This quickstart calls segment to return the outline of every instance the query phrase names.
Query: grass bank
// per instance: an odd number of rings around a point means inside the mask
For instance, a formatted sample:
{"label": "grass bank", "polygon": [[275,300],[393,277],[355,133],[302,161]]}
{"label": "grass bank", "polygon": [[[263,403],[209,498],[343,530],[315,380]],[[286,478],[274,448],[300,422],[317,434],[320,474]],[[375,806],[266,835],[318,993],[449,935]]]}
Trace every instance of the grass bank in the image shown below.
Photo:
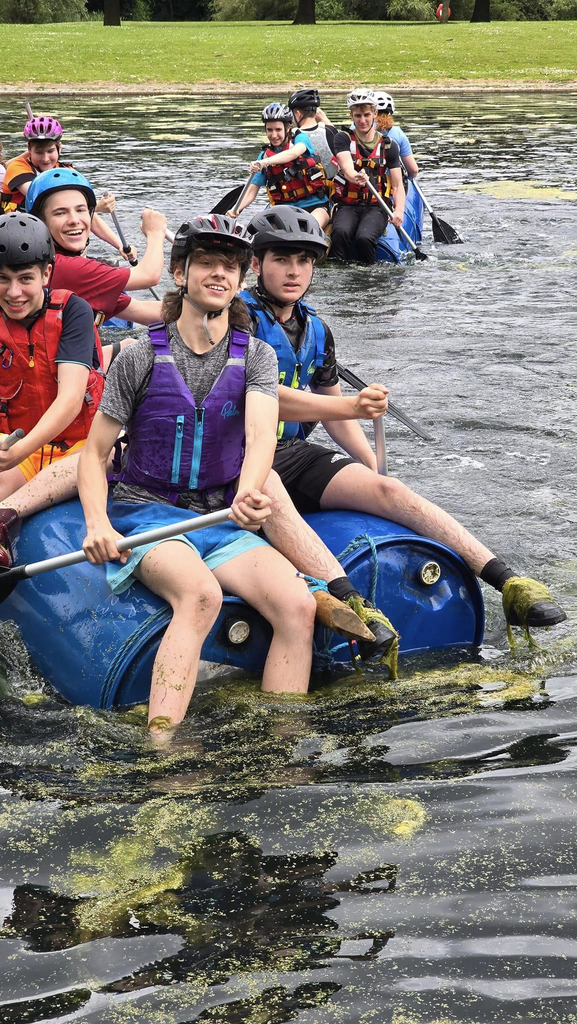
{"label": "grass bank", "polygon": [[224,83],[231,92],[270,84],[291,86],[311,82],[338,87],[360,82],[398,89],[407,88],[497,87],[512,83],[519,87],[577,87],[577,22],[499,22],[480,24],[337,23],[325,22],[312,27],[294,26],[284,23],[126,23],[120,28],[105,28],[97,22],[41,25],[3,25],[1,86],[5,92],[23,84],[36,87],[97,85],[114,90],[193,88],[198,91],[213,82]]}

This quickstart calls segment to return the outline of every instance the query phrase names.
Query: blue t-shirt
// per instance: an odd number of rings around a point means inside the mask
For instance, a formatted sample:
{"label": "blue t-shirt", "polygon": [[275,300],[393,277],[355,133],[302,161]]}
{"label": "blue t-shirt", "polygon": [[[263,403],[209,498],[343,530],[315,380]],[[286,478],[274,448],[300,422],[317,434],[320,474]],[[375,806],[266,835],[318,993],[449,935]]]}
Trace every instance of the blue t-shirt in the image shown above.
{"label": "blue t-shirt", "polygon": [[398,144],[401,158],[408,155],[412,155],[412,148],[408,138],[404,132],[399,126],[395,124],[385,132],[387,135]]}
{"label": "blue t-shirt", "polygon": [[[317,160],[314,146],[309,137],[303,132],[297,131],[290,145],[296,145],[302,143],[305,147],[305,152],[302,156],[309,156]],[[312,196],[297,200],[287,205],[296,206],[302,208],[313,206],[318,206],[323,200],[316,196]],[[260,188],[266,185],[266,175],[264,171],[258,171],[253,177],[251,183]],[[266,150],[262,150],[257,159],[260,160],[264,158]],[[282,152],[283,148],[277,148],[271,147],[276,152]],[[283,166],[290,166],[290,163]]]}

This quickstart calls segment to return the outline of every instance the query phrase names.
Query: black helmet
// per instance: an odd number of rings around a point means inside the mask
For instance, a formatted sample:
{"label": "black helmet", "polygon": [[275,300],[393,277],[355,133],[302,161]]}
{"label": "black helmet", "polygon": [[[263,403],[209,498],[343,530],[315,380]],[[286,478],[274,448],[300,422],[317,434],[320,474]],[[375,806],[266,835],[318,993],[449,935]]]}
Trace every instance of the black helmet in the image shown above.
{"label": "black helmet", "polygon": [[206,216],[197,216],[190,222],[183,223],[176,233],[171,253],[171,260],[186,256],[196,247],[214,248],[220,251],[244,251],[248,252],[251,248],[251,244],[246,235],[246,229],[235,220],[223,215],[211,214]]}
{"label": "black helmet", "polygon": [[274,121],[278,121],[291,124],[293,119],[291,110],[285,104],[278,102],[273,102],[265,107],[262,112],[262,119],[263,123]]}
{"label": "black helmet", "polygon": [[36,217],[25,213],[11,212],[0,217],[0,266],[23,266],[54,261],[54,244],[48,229],[44,223]]}
{"label": "black helmet", "polygon": [[318,258],[322,257],[328,248],[329,243],[317,220],[303,209],[297,207],[276,205],[256,215],[247,227],[246,231],[253,249],[257,253],[270,248],[289,248],[295,250],[312,250]]}
{"label": "black helmet", "polygon": [[291,111],[295,109],[318,108],[320,105],[320,98],[317,89],[311,88],[298,90],[291,94],[288,101],[288,105]]}

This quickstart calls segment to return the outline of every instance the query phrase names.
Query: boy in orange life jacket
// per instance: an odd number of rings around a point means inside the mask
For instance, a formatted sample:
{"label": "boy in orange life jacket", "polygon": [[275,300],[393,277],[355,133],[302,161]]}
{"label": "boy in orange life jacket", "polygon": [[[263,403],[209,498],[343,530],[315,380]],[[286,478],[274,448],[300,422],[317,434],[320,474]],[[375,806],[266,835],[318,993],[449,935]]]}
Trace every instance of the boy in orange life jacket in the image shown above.
{"label": "boy in orange life jacket", "polygon": [[271,205],[284,204],[304,209],[315,217],[322,229],[329,223],[329,192],[323,167],[315,153],[315,147],[306,133],[296,130],[294,136],[291,128],[293,117],[292,111],[282,103],[270,103],[261,113],[269,144],[250,165],[250,170],[254,177],[241,203],[235,209],[228,212],[229,216],[235,217],[254,201],[261,186],[266,186]]}
{"label": "boy in orange life jacket", "polygon": [[394,203],[393,225],[400,227],[403,220],[405,197],[397,143],[380,134],[374,127],[377,108],[375,95],[371,90],[360,89],[349,94],[346,101],[354,123],[354,129],[337,132],[332,144],[340,168],[334,178],[336,211],[333,215],[333,227],[329,257],[345,261],[351,259],[351,248],[355,248],[357,261],[368,264],[374,263],[377,240],[386,229],[388,217],[366,185],[368,179],[383,199],[391,193]]}
{"label": "boy in orange life jacket", "polygon": [[[66,290],[49,291],[47,287],[54,259],[54,246],[48,229],[37,217],[14,212],[0,217],[0,441],[19,427],[26,434],[7,450],[0,450],[0,500],[4,501],[52,462],[79,451],[84,444],[103,390],[104,378],[100,368],[102,354],[94,327],[92,310],[86,301]],[[12,561],[11,539],[18,517],[12,509],[5,508],[0,511],[0,565],[10,565]]]}

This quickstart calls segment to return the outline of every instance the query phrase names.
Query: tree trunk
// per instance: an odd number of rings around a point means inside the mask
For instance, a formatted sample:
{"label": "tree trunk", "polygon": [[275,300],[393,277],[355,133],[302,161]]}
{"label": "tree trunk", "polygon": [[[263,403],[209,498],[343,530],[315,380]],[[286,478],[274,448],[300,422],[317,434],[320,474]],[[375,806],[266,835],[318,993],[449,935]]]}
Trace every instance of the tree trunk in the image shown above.
{"label": "tree trunk", "polygon": [[315,0],[298,0],[298,9],[293,23],[294,25],[307,24],[316,24]]}
{"label": "tree trunk", "polygon": [[442,4],[442,11],[440,21],[442,23],[447,23],[449,16],[450,7],[449,4],[449,0],[445,0]]}
{"label": "tree trunk", "polygon": [[116,27],[121,26],[120,9],[120,0],[104,0],[103,6],[104,8],[104,14],[103,25]]}
{"label": "tree trunk", "polygon": [[490,0],[475,0],[475,4],[471,19],[471,23],[476,22],[490,22],[491,18],[490,13]]}

